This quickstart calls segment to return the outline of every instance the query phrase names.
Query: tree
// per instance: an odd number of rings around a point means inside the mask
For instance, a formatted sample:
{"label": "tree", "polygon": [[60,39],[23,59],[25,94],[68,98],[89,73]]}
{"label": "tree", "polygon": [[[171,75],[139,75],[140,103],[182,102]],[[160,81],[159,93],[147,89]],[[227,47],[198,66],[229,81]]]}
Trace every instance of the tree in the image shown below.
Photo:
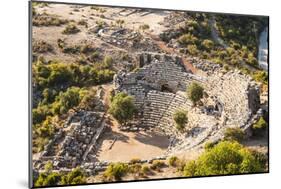
{"label": "tree", "polygon": [[204,91],[203,87],[198,84],[199,83],[193,82],[188,86],[187,92],[188,98],[195,104],[203,97],[203,93]]}
{"label": "tree", "polygon": [[62,92],[57,96],[56,100],[53,105],[53,113],[56,114],[62,114],[66,113],[69,109],[74,107],[78,105],[80,102],[82,98],[82,92],[80,88],[76,87],[69,87],[66,92]]}
{"label": "tree", "polygon": [[135,105],[134,105],[132,96],[129,96],[125,93],[121,92],[121,93],[116,94],[113,98],[109,111],[115,119],[122,124],[126,124],[128,120],[132,119],[136,111]]}
{"label": "tree", "polygon": [[236,141],[224,141],[219,143],[215,146],[204,152],[196,161],[192,161],[186,164],[184,171],[184,176],[199,176],[220,175],[234,174],[245,173],[249,173],[260,172],[264,171],[261,164],[253,155],[249,150],[245,148]]}
{"label": "tree", "polygon": [[182,110],[179,110],[175,112],[173,116],[174,121],[176,122],[177,128],[177,129],[181,130],[184,129],[185,125],[187,122],[188,121],[187,114],[186,112]]}

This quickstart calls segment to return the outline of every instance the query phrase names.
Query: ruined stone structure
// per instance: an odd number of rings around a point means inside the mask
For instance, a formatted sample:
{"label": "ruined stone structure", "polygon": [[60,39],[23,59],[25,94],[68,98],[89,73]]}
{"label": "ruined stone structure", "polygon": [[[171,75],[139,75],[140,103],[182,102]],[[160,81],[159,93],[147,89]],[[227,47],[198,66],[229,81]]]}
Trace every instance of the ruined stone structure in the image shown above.
{"label": "ruined stone structure", "polygon": [[[34,158],[33,165],[35,171],[43,171],[44,167],[47,162],[51,162],[54,167],[54,171],[64,171],[68,172],[73,168],[79,166],[83,166],[89,162],[93,160],[92,154],[97,150],[97,143],[102,133],[106,129],[104,106],[103,102],[100,100],[97,100],[97,105],[94,111],[79,110],[75,112],[70,114],[65,122],[64,126],[60,129],[44,148],[44,152],[40,153],[38,158]],[[101,100],[101,95],[102,91],[98,89],[97,93],[97,97]],[[94,170],[91,170],[85,171],[90,172]]]}
{"label": "ruined stone structure", "polygon": [[[115,87],[117,91],[122,91],[134,96],[136,106],[138,109],[138,117],[139,121],[134,127],[149,129],[160,129],[170,137],[170,146],[167,153],[198,147],[206,141],[218,140],[222,138],[224,129],[228,127],[240,127],[244,130],[259,109],[259,87],[249,77],[242,74],[238,71],[234,71],[223,73],[221,67],[208,62],[204,66],[204,61],[200,60],[196,66],[206,73],[205,75],[195,75],[185,68],[178,56],[168,56],[164,54],[152,54],[144,53],[140,55],[139,69],[134,72],[129,72],[121,71],[115,76],[114,81]],[[201,84],[204,88],[205,93],[200,106],[194,107],[192,103],[187,97],[185,93],[188,86],[192,82],[196,82]],[[178,110],[183,110],[187,111],[188,122],[186,125],[187,132],[179,132],[176,128],[173,119],[173,114]],[[195,58],[192,62],[196,61]]]}

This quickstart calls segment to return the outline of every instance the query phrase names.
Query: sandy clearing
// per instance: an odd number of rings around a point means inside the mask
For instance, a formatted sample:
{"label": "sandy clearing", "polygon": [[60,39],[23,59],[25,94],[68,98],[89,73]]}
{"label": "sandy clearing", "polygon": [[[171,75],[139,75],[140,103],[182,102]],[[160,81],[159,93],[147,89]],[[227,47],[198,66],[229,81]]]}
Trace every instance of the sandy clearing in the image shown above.
{"label": "sandy clearing", "polygon": [[[146,132],[142,131],[137,133],[138,132],[125,132],[121,131],[116,126],[111,129],[113,130],[106,133],[101,140],[102,141],[101,146],[97,154],[98,159],[101,161],[119,162],[120,161],[128,161],[134,158],[144,159],[148,159],[162,155],[166,150],[169,144],[168,137],[156,132]],[[116,141],[112,146],[112,144],[116,137]]]}

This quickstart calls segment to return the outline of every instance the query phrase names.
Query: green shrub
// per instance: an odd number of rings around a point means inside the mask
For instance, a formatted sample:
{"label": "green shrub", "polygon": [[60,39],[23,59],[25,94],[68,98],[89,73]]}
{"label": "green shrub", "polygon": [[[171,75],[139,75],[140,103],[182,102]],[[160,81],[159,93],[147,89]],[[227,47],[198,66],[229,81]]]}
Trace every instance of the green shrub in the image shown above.
{"label": "green shrub", "polygon": [[131,173],[138,174],[142,174],[141,170],[142,168],[141,164],[137,163],[135,163],[129,166],[129,172]]}
{"label": "green shrub", "polygon": [[143,165],[141,169],[142,173],[145,175],[147,175],[151,173],[151,171],[149,167],[145,165]]}
{"label": "green shrub", "polygon": [[82,184],[86,183],[86,176],[83,170],[80,168],[79,167],[74,169],[70,172],[66,174],[64,173],[58,173],[52,172],[52,168],[53,169],[50,163],[47,163],[45,167],[46,168],[44,172],[42,173],[40,173],[38,178],[35,182],[35,186],[38,187],[49,186],[68,185]]}
{"label": "green shrub", "polygon": [[198,42],[198,38],[194,36],[193,35],[188,33],[189,34],[185,34],[180,37],[179,38],[178,40],[179,44],[183,45],[184,46],[188,45],[189,44],[196,44]]}
{"label": "green shrub", "polygon": [[254,173],[263,171],[262,167],[259,161],[257,161],[250,151],[245,148],[236,141],[224,141],[219,143],[215,146],[209,150],[204,152],[196,161],[192,161],[186,164],[184,171],[184,176],[200,176],[221,175],[235,174],[246,173]]}
{"label": "green shrub", "polygon": [[69,87],[66,92],[60,92],[55,101],[53,107],[53,114],[63,114],[67,112],[70,109],[79,105],[80,102],[83,97],[83,90],[77,87]]}
{"label": "green shrub", "polygon": [[208,39],[204,39],[206,40],[203,40],[202,45],[206,50],[209,50],[213,48],[214,44],[214,42]]}
{"label": "green shrub", "polygon": [[267,85],[268,83],[268,76],[267,72],[263,71],[257,71],[253,73],[253,79],[257,81],[258,82],[262,82],[262,83]]}
{"label": "green shrub", "polygon": [[58,184],[65,185],[71,185],[82,184],[86,183],[86,177],[84,171],[82,169],[78,167],[78,168],[73,169],[72,171],[62,177],[60,183]]}
{"label": "green shrub", "polygon": [[186,124],[188,120],[187,116],[187,112],[186,112],[182,110],[179,110],[175,112],[173,116],[174,121],[176,122],[176,126],[178,130],[183,130],[185,128],[185,124]]}
{"label": "green shrub", "polygon": [[170,166],[176,167],[177,166],[179,162],[179,158],[175,156],[171,156],[168,161]]}
{"label": "green shrub", "polygon": [[48,174],[44,173],[40,173],[38,178],[35,182],[35,187],[50,186],[54,186],[58,185],[59,180],[60,182],[61,176],[59,173],[50,173]]}
{"label": "green shrub", "polygon": [[44,105],[43,106],[39,106],[36,108],[32,109],[32,116],[33,124],[36,125],[36,124],[40,123],[45,120],[47,116],[51,115],[51,113],[49,107],[50,106]]}
{"label": "green shrub", "polygon": [[190,100],[195,104],[203,97],[203,91],[204,91],[203,87],[201,87],[198,83],[194,82],[193,82],[188,86],[187,91],[187,95]]}
{"label": "green shrub", "polygon": [[224,139],[227,140],[233,140],[240,141],[244,139],[245,138],[245,134],[243,130],[237,127],[233,128],[227,128],[224,133]]}
{"label": "green shrub", "polygon": [[128,173],[129,169],[128,165],[123,163],[111,163],[107,168],[104,174],[105,177],[110,180],[114,179],[117,180],[121,180],[123,176],[124,176]]}
{"label": "green shrub", "polygon": [[189,54],[193,55],[197,55],[199,52],[196,45],[187,45],[187,49],[189,53]]}
{"label": "green shrub", "polygon": [[152,165],[149,167],[153,170],[160,171],[161,169],[162,168],[166,165],[165,162],[158,160],[153,160]]}

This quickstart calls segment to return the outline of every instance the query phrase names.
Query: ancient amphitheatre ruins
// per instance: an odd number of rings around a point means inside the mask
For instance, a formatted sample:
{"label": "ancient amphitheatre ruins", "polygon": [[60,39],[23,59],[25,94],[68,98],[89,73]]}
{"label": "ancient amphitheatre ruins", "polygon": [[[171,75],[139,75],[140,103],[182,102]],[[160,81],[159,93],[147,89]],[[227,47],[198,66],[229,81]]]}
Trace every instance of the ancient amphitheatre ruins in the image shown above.
{"label": "ancient amphitheatre ruins", "polygon": [[[250,76],[232,66],[228,70],[221,64],[199,58],[183,52],[173,38],[168,43],[160,39],[164,33],[177,36],[177,31],[170,31],[182,26],[189,17],[187,13],[157,10],[134,9],[55,4],[35,6],[36,14],[33,19],[40,19],[40,16],[49,19],[53,18],[70,20],[71,23],[78,23],[82,20],[86,21],[86,24],[77,25],[79,32],[69,35],[61,33],[67,24],[60,24],[52,26],[33,25],[33,42],[45,41],[52,47],[52,51],[34,53],[34,58],[39,60],[42,56],[47,63],[53,60],[64,62],[78,62],[81,58],[79,53],[66,53],[59,48],[58,39],[68,48],[86,44],[103,56],[108,55],[112,56],[114,75],[112,81],[93,86],[96,92],[95,107],[90,110],[75,108],[69,109],[67,113],[59,116],[54,134],[44,146],[42,150],[33,154],[33,162],[34,176],[44,171],[44,166],[51,161],[54,172],[68,172],[77,167],[81,167],[87,174],[89,183],[102,182],[100,175],[105,171],[110,164],[119,162],[131,164],[133,158],[143,165],[149,165],[156,160],[166,162],[170,157],[175,156],[187,161],[195,159],[203,153],[206,143],[217,143],[225,138],[224,134],[227,128],[240,128],[249,139],[244,141],[244,145],[267,154],[267,138],[251,139],[253,125],[268,112],[268,92],[262,87],[261,83],[256,81]],[[137,112],[132,120],[125,126],[120,124],[108,111],[111,101],[111,95],[122,92],[132,96]],[[176,177],[181,176],[174,168],[164,167],[162,171],[143,178],[136,178],[131,175],[125,176],[124,180],[146,179]],[[203,96],[199,104],[195,106],[186,94],[188,87],[195,82],[204,88]],[[187,112],[188,121],[183,132],[176,129],[173,115],[180,110]],[[85,64],[93,64],[86,53]],[[117,24],[115,20],[121,20]],[[36,85],[33,91],[37,91]],[[146,24],[150,27],[145,29]]]}

